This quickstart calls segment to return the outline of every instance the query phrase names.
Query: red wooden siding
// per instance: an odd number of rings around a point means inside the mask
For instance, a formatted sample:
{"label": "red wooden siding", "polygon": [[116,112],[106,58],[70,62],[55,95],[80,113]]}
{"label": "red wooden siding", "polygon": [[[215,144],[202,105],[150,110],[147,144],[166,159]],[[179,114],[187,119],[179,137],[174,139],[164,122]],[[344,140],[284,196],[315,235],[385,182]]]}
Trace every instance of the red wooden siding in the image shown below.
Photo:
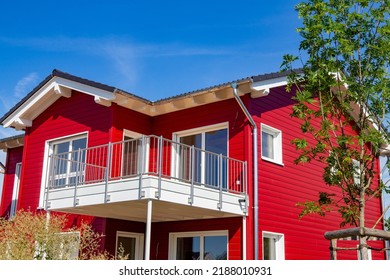
{"label": "red wooden siding", "polygon": [[[127,109],[114,103],[111,106],[113,114],[113,121],[110,134],[110,141],[114,143],[118,142],[123,140],[124,132],[125,129],[133,132],[145,135],[151,135],[151,127],[152,119],[151,117],[141,113]],[[116,145],[113,150],[113,155],[116,160],[117,165],[113,166],[112,176],[119,176],[122,172],[122,145]],[[135,164],[132,166],[136,166]]]}
{"label": "red wooden siding", "polygon": [[22,161],[23,147],[19,147],[17,148],[7,149],[7,156],[5,164],[6,168],[4,176],[3,185],[2,195],[0,207],[0,216],[8,216],[11,208],[12,198],[14,183],[16,168],[16,164]]}
{"label": "red wooden siding", "polygon": [[127,109],[118,105],[114,103],[111,107],[113,111],[113,122],[112,126],[111,139],[112,142],[123,141],[123,130],[125,129],[142,134],[147,135],[153,134],[152,131],[152,117]]}
{"label": "red wooden siding", "polygon": [[47,109],[33,121],[33,126],[26,129],[25,146],[25,152],[23,156],[23,165],[21,187],[21,208],[37,208],[40,194],[42,171],[43,166],[45,145],[47,140],[63,137],[83,132],[88,132],[88,146],[93,146],[107,143],[109,140],[109,131],[111,127],[112,119],[111,110],[107,107],[96,104],[92,96],[76,92],[72,92],[72,96],[69,98],[62,97]]}
{"label": "red wooden siding", "polygon": [[[282,131],[283,166],[266,161],[261,159],[261,130],[259,134],[259,224],[260,235],[259,240],[262,244],[261,232],[266,231],[284,234],[285,242],[285,259],[329,259],[329,241],[324,238],[324,232],[340,229],[341,218],[337,212],[327,214],[325,218],[317,216],[307,216],[302,219],[297,218],[301,210],[295,204],[309,200],[317,200],[319,192],[324,190],[326,186],[322,179],[324,165],[313,160],[310,164],[299,165],[293,164],[298,154],[291,140],[302,136],[299,123],[296,118],[291,118],[292,104],[291,95],[286,93],[283,88],[274,88],[267,97],[252,100],[251,110],[260,128],[261,122]],[[367,226],[372,226],[375,219],[381,215],[381,203],[379,199],[374,199],[367,205]],[[332,188],[333,192],[338,192],[338,188]],[[356,251],[353,252],[356,260]],[[375,259],[379,254],[374,254]],[[383,252],[379,257],[383,258]],[[259,254],[261,255],[261,248]]]}

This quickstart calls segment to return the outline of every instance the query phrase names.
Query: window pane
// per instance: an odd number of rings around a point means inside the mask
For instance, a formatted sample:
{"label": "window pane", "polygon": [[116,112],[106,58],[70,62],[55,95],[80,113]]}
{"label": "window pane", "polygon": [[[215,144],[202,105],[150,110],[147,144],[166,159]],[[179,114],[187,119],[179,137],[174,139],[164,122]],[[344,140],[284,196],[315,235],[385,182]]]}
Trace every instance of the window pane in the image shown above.
{"label": "window pane", "polygon": [[80,149],[85,149],[86,147],[86,138],[81,138],[83,139],[78,139],[73,141],[72,146],[72,150],[75,151],[79,150]]}
{"label": "window pane", "polygon": [[69,151],[69,144],[71,143],[67,142],[62,143],[56,144],[54,146],[54,153],[57,154],[64,153]]}
{"label": "window pane", "polygon": [[274,136],[271,134],[264,131],[262,131],[262,156],[272,159],[274,159]]}
{"label": "window pane", "polygon": [[177,242],[176,259],[179,260],[198,260],[200,256],[200,237],[179,237],[178,239],[177,237]]}
{"label": "window pane", "polygon": [[204,255],[203,259],[206,260],[227,260],[227,236],[205,236],[204,239]]}
{"label": "window pane", "polygon": [[65,186],[66,180],[64,179],[55,179],[54,182],[53,188],[64,186]]}
{"label": "window pane", "polygon": [[135,260],[136,252],[136,238],[134,237],[129,237],[119,236],[117,242],[117,257],[119,256],[129,260]]}
{"label": "window pane", "polygon": [[85,160],[85,154],[86,142],[86,138],[82,138],[84,139],[78,139],[71,142],[72,161],[75,161],[80,160],[80,162],[84,162]]}
{"label": "window pane", "polygon": [[181,137],[180,139],[180,143],[187,144],[185,145],[191,146],[195,146],[197,148],[201,148],[201,134],[194,134],[196,135],[192,135]]}
{"label": "window pane", "polygon": [[[206,175],[205,182],[208,185],[218,187],[221,183],[224,188],[228,187],[227,186],[227,163],[225,158],[222,158],[222,161],[219,160],[219,155],[227,156],[227,129],[221,129],[223,130],[211,131],[205,133],[205,150],[214,153],[218,155],[210,154],[207,154],[205,161],[206,170],[205,171]],[[223,182],[219,182],[221,177]],[[219,173],[222,172],[222,174]]]}
{"label": "window pane", "polygon": [[[194,159],[191,158],[191,149],[188,147],[181,146],[177,149],[179,149],[179,153],[180,159],[179,158],[180,165],[179,174],[179,178],[186,180],[191,180],[191,176],[192,172],[191,167],[191,162],[193,159],[194,167],[193,165],[194,171],[194,179],[193,177],[195,183],[201,183],[201,154],[199,150],[194,150]],[[180,143],[190,146],[193,146],[200,149],[202,146],[202,138],[201,134],[197,134],[193,135],[185,136],[180,138]]]}
{"label": "window pane", "polygon": [[56,144],[53,144],[53,153],[58,155],[54,161],[53,171],[54,179],[53,183],[54,183],[53,187],[57,187],[76,184],[76,177],[78,176],[80,182],[82,179],[84,168],[83,163],[85,162],[85,158],[86,138],[80,138]]}
{"label": "window pane", "polygon": [[263,259],[266,260],[276,260],[276,239],[274,238],[264,237],[263,240]]}
{"label": "window pane", "polygon": [[78,178],[77,183],[78,184],[81,180],[82,182],[82,173],[84,166],[85,165],[81,164],[85,162],[85,158],[86,138],[80,138],[82,139],[77,139],[70,141],[70,145],[71,159],[68,172],[69,179],[68,182],[69,185],[72,186],[76,185],[76,178]]}

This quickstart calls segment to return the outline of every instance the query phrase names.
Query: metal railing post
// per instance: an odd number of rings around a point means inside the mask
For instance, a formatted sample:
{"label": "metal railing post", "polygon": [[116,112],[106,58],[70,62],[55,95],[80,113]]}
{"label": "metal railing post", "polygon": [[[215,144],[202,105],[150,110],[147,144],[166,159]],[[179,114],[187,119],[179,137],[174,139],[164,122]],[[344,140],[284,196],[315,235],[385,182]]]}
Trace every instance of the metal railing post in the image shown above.
{"label": "metal railing post", "polygon": [[195,167],[195,149],[193,145],[190,148],[190,159],[191,157],[190,164],[191,179],[190,194],[189,203],[191,206],[194,202],[194,185]]}
{"label": "metal railing post", "polygon": [[142,135],[141,142],[141,153],[140,162],[139,187],[139,199],[143,198],[144,196],[144,194],[142,192],[142,183],[145,166],[146,158],[145,160],[146,154],[145,139],[145,135]]}
{"label": "metal railing post", "polygon": [[81,149],[79,148],[77,152],[78,152],[76,164],[76,171],[75,184],[74,195],[74,199],[73,203],[75,207],[76,206],[78,205],[77,194],[77,189],[79,177],[80,167],[81,166],[80,161],[81,153]]}
{"label": "metal railing post", "polygon": [[49,200],[49,192],[50,190],[53,185],[54,175],[55,166],[54,162],[54,158],[51,154],[49,157],[49,178],[46,191],[46,198],[45,209],[46,211],[49,207],[50,209]]}
{"label": "metal railing post", "polygon": [[243,190],[240,191],[243,191],[245,194],[245,213],[248,213],[248,199],[247,184],[247,161],[243,162],[244,171],[243,178]]}
{"label": "metal railing post", "polygon": [[107,148],[106,168],[105,175],[105,188],[104,199],[104,203],[106,203],[110,201],[110,197],[108,195],[108,186],[110,175],[111,170],[112,152],[112,144],[113,143],[109,142]]}
{"label": "metal railing post", "polygon": [[222,200],[223,176],[222,158],[222,154],[221,153],[218,157],[218,165],[219,163],[218,170],[218,176],[219,194],[219,199],[218,208],[219,210],[222,209]]}
{"label": "metal railing post", "polygon": [[158,167],[158,192],[156,196],[157,199],[160,199],[161,195],[161,191],[162,167],[162,161],[163,155],[162,157],[163,151],[163,138],[161,135],[158,139],[158,152],[157,156],[158,164],[157,169]]}

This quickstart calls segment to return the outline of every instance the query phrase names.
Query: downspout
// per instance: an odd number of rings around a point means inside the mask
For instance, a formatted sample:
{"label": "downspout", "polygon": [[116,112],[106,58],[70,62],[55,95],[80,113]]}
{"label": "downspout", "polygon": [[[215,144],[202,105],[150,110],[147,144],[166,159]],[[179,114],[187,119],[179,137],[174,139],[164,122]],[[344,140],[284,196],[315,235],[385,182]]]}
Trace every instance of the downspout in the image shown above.
{"label": "downspout", "polygon": [[233,94],[238,104],[242,110],[246,117],[250,123],[252,128],[253,146],[253,194],[254,200],[253,198],[254,222],[254,259],[258,261],[258,246],[259,248],[258,241],[258,159],[257,161],[258,153],[258,147],[257,126],[255,122],[242,101],[237,92],[237,84],[232,82],[231,86],[233,89]]}

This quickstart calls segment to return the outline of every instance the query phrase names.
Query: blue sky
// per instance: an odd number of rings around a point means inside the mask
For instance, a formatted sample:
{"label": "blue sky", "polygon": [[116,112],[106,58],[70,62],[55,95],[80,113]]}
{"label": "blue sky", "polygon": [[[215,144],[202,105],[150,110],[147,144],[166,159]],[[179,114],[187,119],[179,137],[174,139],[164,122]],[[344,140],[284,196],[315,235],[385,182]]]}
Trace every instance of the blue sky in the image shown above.
{"label": "blue sky", "polygon": [[[278,1],[262,1],[256,0],[226,1],[128,1],[120,0],[102,1],[71,0],[58,2],[48,1],[5,1],[0,10],[0,115],[2,115],[56,68],[63,71],[122,89],[153,101],[163,98],[253,75],[279,71],[283,55],[287,53],[297,54],[299,39],[296,29],[300,24],[297,13],[293,8],[299,1],[282,0]],[[0,137],[5,137],[13,131],[0,129]]]}

